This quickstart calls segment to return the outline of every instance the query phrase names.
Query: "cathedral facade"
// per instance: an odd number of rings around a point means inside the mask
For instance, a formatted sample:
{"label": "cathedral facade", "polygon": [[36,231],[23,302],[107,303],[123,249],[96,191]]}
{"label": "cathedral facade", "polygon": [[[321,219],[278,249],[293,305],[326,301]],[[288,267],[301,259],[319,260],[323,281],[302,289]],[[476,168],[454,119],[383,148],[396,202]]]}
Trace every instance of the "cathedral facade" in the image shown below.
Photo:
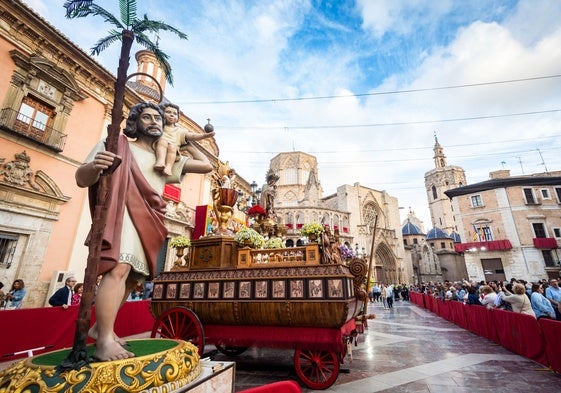
{"label": "cathedral facade", "polygon": [[371,269],[371,281],[381,283],[410,283],[413,274],[411,266],[405,263],[403,241],[401,236],[398,200],[384,191],[379,191],[362,186],[358,183],[338,186],[335,193],[324,197],[320,179],[317,160],[313,155],[301,152],[282,152],[270,160],[270,170],[278,175],[275,200],[275,211],[278,221],[287,227],[287,241],[290,246],[303,240],[299,230],[305,223],[316,222],[328,228],[340,244],[348,244],[356,254],[372,260]]}

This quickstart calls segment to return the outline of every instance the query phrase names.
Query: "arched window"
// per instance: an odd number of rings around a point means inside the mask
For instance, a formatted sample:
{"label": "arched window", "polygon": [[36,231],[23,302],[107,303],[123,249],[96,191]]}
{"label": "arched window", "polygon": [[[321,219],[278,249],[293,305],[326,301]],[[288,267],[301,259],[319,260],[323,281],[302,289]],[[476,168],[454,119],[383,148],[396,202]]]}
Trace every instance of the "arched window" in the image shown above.
{"label": "arched window", "polygon": [[434,200],[438,199],[437,198],[437,191],[435,186],[433,184],[432,189],[432,195]]}
{"label": "arched window", "polygon": [[284,179],[283,183],[286,184],[297,184],[298,182],[297,173],[297,169],[295,168],[286,168],[283,172]]}

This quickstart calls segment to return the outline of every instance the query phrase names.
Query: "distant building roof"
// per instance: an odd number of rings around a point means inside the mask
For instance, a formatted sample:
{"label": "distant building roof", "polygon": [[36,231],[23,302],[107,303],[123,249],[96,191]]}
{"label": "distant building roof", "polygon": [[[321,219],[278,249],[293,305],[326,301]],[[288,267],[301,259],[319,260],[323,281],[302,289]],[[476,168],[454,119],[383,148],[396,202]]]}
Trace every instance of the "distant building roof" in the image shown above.
{"label": "distant building roof", "polygon": [[429,230],[426,237],[426,240],[439,239],[446,239],[451,237],[443,230],[437,227],[436,227]]}
{"label": "distant building roof", "polygon": [[453,231],[450,235],[449,237],[452,239],[453,239],[454,243],[461,243],[461,238],[459,234],[457,232]]}
{"label": "distant building roof", "polygon": [[419,227],[413,224],[409,221],[407,221],[407,222],[402,228],[402,235],[424,235]]}
{"label": "distant building roof", "polygon": [[561,177],[557,176],[518,176],[520,177],[497,178],[445,191],[444,193],[450,198],[458,196],[480,192],[499,188],[503,188],[521,186],[537,186],[556,185],[561,186]]}

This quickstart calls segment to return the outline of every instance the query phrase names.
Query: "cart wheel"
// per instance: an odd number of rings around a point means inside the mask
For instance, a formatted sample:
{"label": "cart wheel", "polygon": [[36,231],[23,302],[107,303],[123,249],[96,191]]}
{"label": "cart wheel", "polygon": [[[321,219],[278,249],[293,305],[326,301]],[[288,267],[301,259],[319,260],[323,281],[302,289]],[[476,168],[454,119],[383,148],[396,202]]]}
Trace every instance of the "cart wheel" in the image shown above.
{"label": "cart wheel", "polygon": [[297,348],[295,352],[294,359],[295,370],[298,376],[307,387],[311,389],[320,390],[326,389],[332,385],[337,379],[339,372],[339,359],[336,353],[331,351],[313,350],[305,350]]}
{"label": "cart wheel", "polygon": [[204,339],[204,334],[202,325],[196,314],[191,310],[185,307],[175,307],[167,310],[158,317],[155,322],[151,334],[151,338],[162,338],[179,339],[188,341],[197,346],[199,355],[202,355],[205,346]]}
{"label": "cart wheel", "polygon": [[222,344],[215,344],[216,347],[218,351],[227,356],[233,357],[236,356],[240,355],[248,349],[250,347],[230,346]]}

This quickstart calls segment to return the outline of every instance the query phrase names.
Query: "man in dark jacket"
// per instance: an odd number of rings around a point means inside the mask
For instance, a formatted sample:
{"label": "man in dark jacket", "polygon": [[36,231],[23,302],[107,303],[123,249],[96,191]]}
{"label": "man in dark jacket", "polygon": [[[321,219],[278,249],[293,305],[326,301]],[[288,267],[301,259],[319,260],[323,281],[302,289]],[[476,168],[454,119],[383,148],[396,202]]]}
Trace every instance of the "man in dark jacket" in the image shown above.
{"label": "man in dark jacket", "polygon": [[65,281],[65,286],[57,290],[49,299],[49,304],[52,306],[61,306],[66,309],[71,303],[73,292],[73,288],[76,284],[76,279],[73,277],[68,277]]}

